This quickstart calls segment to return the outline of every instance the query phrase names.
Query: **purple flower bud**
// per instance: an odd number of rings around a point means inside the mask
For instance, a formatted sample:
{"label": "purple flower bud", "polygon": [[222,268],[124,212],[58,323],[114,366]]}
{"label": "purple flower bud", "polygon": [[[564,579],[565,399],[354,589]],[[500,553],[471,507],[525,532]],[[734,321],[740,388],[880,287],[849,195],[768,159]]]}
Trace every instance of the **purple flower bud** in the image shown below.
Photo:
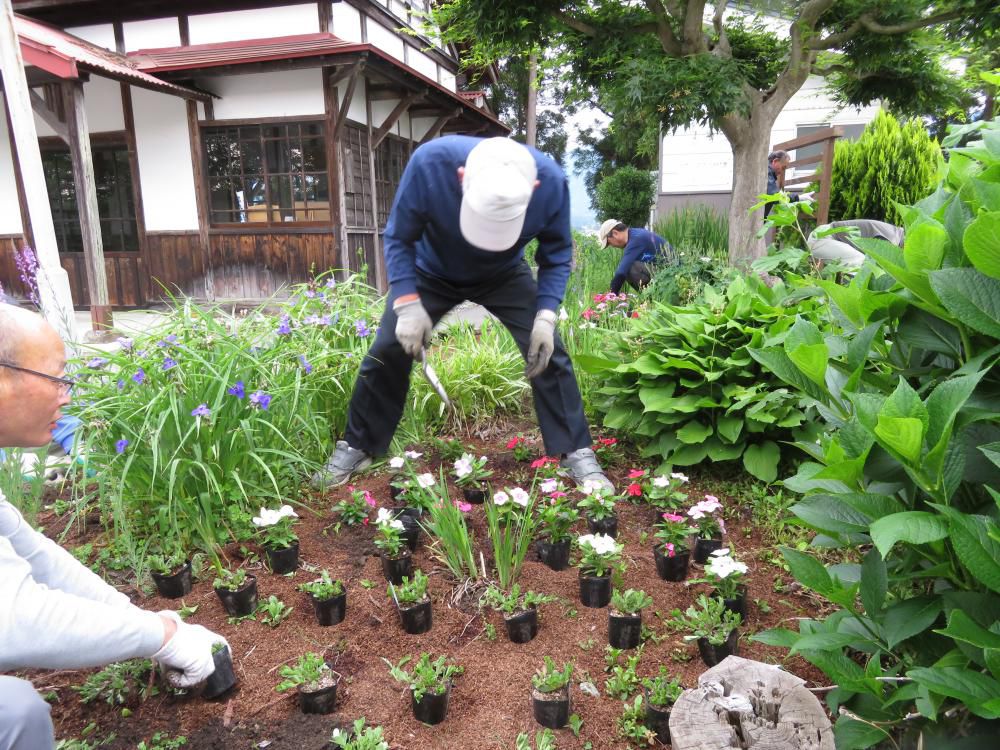
{"label": "purple flower bud", "polygon": [[107,359],[102,357],[94,357],[89,360],[86,364],[87,367],[91,369],[100,369],[109,362]]}
{"label": "purple flower bud", "polygon": [[304,370],[307,375],[311,373],[314,367],[309,363],[304,355],[299,355],[299,361]]}
{"label": "purple flower bud", "polygon": [[139,367],[137,371],[132,377],[133,381],[138,384],[142,384],[145,380],[146,376],[143,368]]}
{"label": "purple flower bud", "polygon": [[227,389],[227,394],[234,396],[239,399],[243,399],[245,396],[245,389],[243,381],[237,381],[234,385]]}
{"label": "purple flower bud", "polygon": [[164,359],[162,366],[162,370],[165,371],[169,370],[177,366],[178,363],[172,358],[168,357]]}
{"label": "purple flower bud", "polygon": [[280,323],[275,332],[279,335],[286,335],[291,333],[290,320],[288,315],[283,315],[281,318]]}
{"label": "purple flower bud", "polygon": [[117,454],[122,454],[125,450],[129,444],[129,439],[122,438],[115,443],[115,449]]}
{"label": "purple flower bud", "polygon": [[211,410],[207,407],[207,403],[202,403],[192,410],[191,416],[196,417],[209,417],[211,414]]}
{"label": "purple flower bud", "polygon": [[133,347],[134,343],[132,339],[127,337],[118,337],[117,342],[123,351],[130,351]]}
{"label": "purple flower bud", "polygon": [[365,320],[362,319],[355,322],[355,327],[357,335],[361,338],[367,337],[371,333],[367,325]]}

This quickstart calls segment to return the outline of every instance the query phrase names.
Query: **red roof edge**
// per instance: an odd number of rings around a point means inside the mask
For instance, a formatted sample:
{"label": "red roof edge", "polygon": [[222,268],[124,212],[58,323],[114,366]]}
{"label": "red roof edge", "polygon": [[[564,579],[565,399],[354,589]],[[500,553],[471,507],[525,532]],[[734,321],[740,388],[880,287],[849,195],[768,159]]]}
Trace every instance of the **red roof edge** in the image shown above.
{"label": "red roof edge", "polygon": [[19,38],[23,62],[27,65],[34,66],[61,79],[73,79],[80,78],[76,62],[72,57],[67,56],[48,46],[22,37]]}

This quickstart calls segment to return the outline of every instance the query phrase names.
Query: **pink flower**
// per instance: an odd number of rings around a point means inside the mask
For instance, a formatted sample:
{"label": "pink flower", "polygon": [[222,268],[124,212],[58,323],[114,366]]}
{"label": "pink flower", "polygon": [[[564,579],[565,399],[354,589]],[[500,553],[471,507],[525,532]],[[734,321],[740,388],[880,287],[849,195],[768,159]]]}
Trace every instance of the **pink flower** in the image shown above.
{"label": "pink flower", "polygon": [[555,491],[550,494],[550,497],[554,499],[564,497],[568,496],[566,492],[559,491]]}
{"label": "pink flower", "polygon": [[513,437],[506,445],[507,450],[513,449],[524,440],[520,437]]}
{"label": "pink flower", "polygon": [[367,505],[372,508],[376,508],[376,501],[370,492],[366,490],[364,493],[364,500]]}
{"label": "pink flower", "polygon": [[645,470],[640,470],[634,469],[629,472],[628,477],[630,479],[634,479],[644,477],[646,473]]}
{"label": "pink flower", "polygon": [[627,487],[626,492],[629,496],[642,496],[642,491],[641,486],[637,483],[632,483]]}
{"label": "pink flower", "polygon": [[369,525],[369,518],[367,517],[365,517],[362,522],[364,526],[365,525]]}
{"label": "pink flower", "polygon": [[469,512],[472,508],[472,504],[462,501],[455,501],[455,505],[460,511],[464,513]]}
{"label": "pink flower", "polygon": [[557,459],[546,456],[542,456],[531,463],[531,468],[536,469],[540,468],[544,468],[548,464],[553,463],[557,463]]}
{"label": "pink flower", "polygon": [[666,543],[665,547],[667,551],[667,557],[674,557],[676,553],[675,548],[673,543]]}
{"label": "pink flower", "polygon": [[675,523],[683,522],[684,520],[683,516],[675,514],[669,513],[663,513],[662,516],[667,521]]}
{"label": "pink flower", "polygon": [[589,321],[595,314],[594,310],[588,308],[582,312],[582,316],[584,319]]}
{"label": "pink flower", "polygon": [[631,315],[632,318],[638,319],[640,316],[638,311],[633,311]]}

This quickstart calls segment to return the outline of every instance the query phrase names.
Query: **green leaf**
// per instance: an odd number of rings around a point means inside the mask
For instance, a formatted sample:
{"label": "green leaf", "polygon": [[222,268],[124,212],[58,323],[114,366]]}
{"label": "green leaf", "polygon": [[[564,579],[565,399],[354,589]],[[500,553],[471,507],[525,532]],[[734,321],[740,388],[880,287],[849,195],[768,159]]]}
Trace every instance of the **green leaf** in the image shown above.
{"label": "green leaf", "polygon": [[837,750],[865,750],[890,737],[888,732],[870,724],[864,723],[841,715],[834,726],[835,743]]}
{"label": "green leaf", "polygon": [[784,628],[774,628],[756,634],[750,637],[751,641],[759,642],[766,645],[790,648],[800,639],[800,634]]}
{"label": "green leaf", "polygon": [[711,425],[704,424],[696,420],[693,420],[688,422],[676,432],[677,438],[682,442],[688,444],[698,444],[703,442],[713,431]]}
{"label": "green leaf", "polygon": [[906,234],[903,252],[905,263],[909,270],[917,272],[937,269],[941,267],[945,245],[948,239],[947,234],[942,226],[926,222],[920,224]]}
{"label": "green leaf", "polygon": [[730,443],[736,443],[743,429],[744,421],[740,416],[722,416],[717,419],[716,426],[716,431],[719,437]]}
{"label": "green leaf", "polygon": [[830,591],[833,587],[833,583],[824,565],[809,554],[781,546],[780,550],[782,555],[785,559],[794,578],[804,586],[822,594]]}
{"label": "green leaf", "polygon": [[832,534],[847,533],[867,533],[871,521],[868,516],[843,502],[840,495],[822,494],[814,494],[805,497],[790,508],[792,513],[813,528]]}
{"label": "green leaf", "polygon": [[774,347],[765,349],[748,349],[749,354],[758,362],[788,384],[793,386],[812,398],[822,403],[826,403],[830,397],[827,390],[802,373],[782,349]]}
{"label": "green leaf", "polygon": [[943,305],[956,319],[973,329],[996,339],[1000,339],[1000,280],[989,277],[972,268],[949,268],[932,272],[930,276],[932,285]]}
{"label": "green leaf", "polygon": [[887,594],[888,584],[886,566],[882,557],[877,549],[872,549],[866,555],[862,564],[860,587],[860,594],[865,611],[870,617],[875,618],[881,611]]}
{"label": "green leaf", "polygon": [[909,511],[880,518],[871,524],[870,534],[875,545],[884,558],[898,540],[913,544],[923,544],[948,537],[948,523],[939,515],[923,511]]}
{"label": "green leaf", "polygon": [[789,652],[789,657],[801,651],[840,651],[845,647],[853,644],[857,645],[859,641],[865,640],[854,634],[846,633],[815,633],[802,636],[794,643]]}
{"label": "green leaf", "polygon": [[1000,635],[984,628],[974,621],[963,611],[956,609],[950,612],[946,628],[933,631],[959,641],[968,643],[978,648],[1000,649]]}
{"label": "green leaf", "polygon": [[955,667],[927,667],[908,670],[906,675],[932,691],[962,701],[971,712],[988,719],[1000,718],[1000,710],[996,708],[997,698],[1000,694],[1000,682],[979,672],[965,668]]}
{"label": "green leaf", "polygon": [[979,450],[993,463],[998,467],[1000,467],[1000,441],[979,446]]}
{"label": "green leaf", "polygon": [[966,229],[963,242],[965,251],[974,266],[982,273],[994,279],[1000,279],[1000,211],[982,211]]}
{"label": "green leaf", "polygon": [[812,381],[825,388],[825,378],[829,357],[828,347],[823,343],[808,345],[801,345],[787,352],[790,359],[796,367]]}
{"label": "green leaf", "polygon": [[949,518],[950,530],[950,540],[952,546],[963,565],[974,578],[994,592],[1000,593],[1000,543],[989,535],[989,521],[987,517],[964,513],[947,506],[931,504]]}
{"label": "green leaf", "polygon": [[773,482],[777,477],[777,469],[780,458],[780,447],[772,441],[766,441],[759,444],[748,445],[743,455],[743,463],[748,472],[764,482]]}
{"label": "green leaf", "polygon": [[920,420],[915,418],[889,417],[879,415],[875,429],[875,433],[885,447],[901,455],[913,466],[919,466],[923,440],[923,425]]}
{"label": "green leaf", "polygon": [[893,605],[887,609],[883,621],[883,630],[889,649],[893,648],[900,643],[922,632],[931,626],[940,614],[942,607],[942,602],[939,597],[927,596],[922,596],[904,600]]}

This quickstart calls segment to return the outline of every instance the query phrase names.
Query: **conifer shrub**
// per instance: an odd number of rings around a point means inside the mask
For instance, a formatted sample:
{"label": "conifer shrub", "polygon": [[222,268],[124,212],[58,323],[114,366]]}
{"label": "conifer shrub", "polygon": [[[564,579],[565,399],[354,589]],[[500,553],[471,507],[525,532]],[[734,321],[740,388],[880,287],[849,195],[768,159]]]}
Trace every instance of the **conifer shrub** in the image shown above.
{"label": "conifer shrub", "polygon": [[630,166],[623,166],[603,179],[597,187],[597,204],[599,216],[602,222],[613,217],[628,226],[644,227],[648,221],[650,211],[655,195],[655,180],[650,172]]}

